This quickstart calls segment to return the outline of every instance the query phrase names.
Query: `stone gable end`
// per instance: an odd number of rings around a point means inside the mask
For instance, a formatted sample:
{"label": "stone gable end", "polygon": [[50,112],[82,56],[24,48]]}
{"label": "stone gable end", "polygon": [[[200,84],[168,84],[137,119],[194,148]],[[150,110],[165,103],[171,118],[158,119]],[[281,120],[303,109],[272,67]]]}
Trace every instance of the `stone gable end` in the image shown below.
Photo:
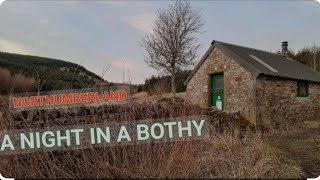
{"label": "stone gable end", "polygon": [[256,123],[256,101],[255,99],[256,95],[255,86],[256,82],[255,77],[249,72],[242,67],[232,59],[225,55],[222,51],[215,47],[209,54],[205,60],[187,84],[187,96],[190,102],[200,105],[202,107],[209,107],[210,105],[211,90],[210,87],[210,76],[213,74],[224,73],[224,111],[229,112],[239,112],[247,119],[253,123]]}

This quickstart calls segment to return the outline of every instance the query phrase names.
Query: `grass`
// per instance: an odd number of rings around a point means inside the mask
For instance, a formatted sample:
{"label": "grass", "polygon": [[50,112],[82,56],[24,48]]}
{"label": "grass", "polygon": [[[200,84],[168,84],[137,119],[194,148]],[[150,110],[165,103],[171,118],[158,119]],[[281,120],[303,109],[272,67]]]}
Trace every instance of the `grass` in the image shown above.
{"label": "grass", "polygon": [[299,141],[301,140],[289,140],[283,144],[289,148],[289,149],[296,150],[303,149],[304,147],[302,142]]}
{"label": "grass", "polygon": [[198,177],[215,178],[267,178],[299,178],[302,172],[298,166],[281,158],[281,153],[264,142],[262,138],[259,134],[251,134],[243,139],[239,139],[228,135],[218,135],[213,142],[212,148],[202,155],[200,159],[202,163],[199,169],[202,175]]}
{"label": "grass", "polygon": [[[0,162],[1,174],[6,177],[25,178],[142,178],[267,178],[298,178],[303,175],[303,171],[297,163],[289,158],[284,158],[283,151],[270,145],[261,134],[257,133],[244,131],[243,123],[232,124],[240,121],[237,115],[210,114],[210,139],[204,140],[182,142],[160,143],[148,143],[140,145],[128,146],[107,147],[77,150],[72,150],[36,153],[5,156],[0,156]],[[130,121],[142,119],[163,119],[168,118],[173,119],[177,117],[195,115],[200,116],[206,114],[206,111],[196,106],[180,104],[164,103],[160,104],[131,104],[127,106],[109,106],[101,107],[89,112],[84,110],[80,117],[91,117],[94,112],[97,116],[101,112],[107,113],[110,119],[103,119],[93,122],[89,118],[82,123],[107,123],[111,121]],[[55,124],[58,126],[65,126],[70,125],[75,122],[72,118],[77,119],[77,115],[65,111],[61,113],[61,117],[67,116],[65,124]],[[51,120],[50,124],[60,123],[49,117],[43,116],[43,126]],[[16,122],[7,113],[3,113],[8,115],[1,120],[7,122],[10,118],[10,122]],[[30,124],[24,124],[21,128],[31,127],[36,126],[29,120]],[[228,131],[221,131],[222,126],[216,123],[221,122]],[[21,116],[15,116],[17,121]],[[16,125],[11,123],[11,127]],[[9,125],[5,128],[9,129]]]}
{"label": "grass", "polygon": [[265,135],[269,137],[265,140],[280,152],[282,153],[283,158],[293,162],[299,166],[303,172],[302,177],[315,177],[319,176],[320,172],[319,166],[320,162],[320,152],[319,154],[320,146],[320,135],[319,137],[320,127],[318,126],[310,126],[310,124],[317,124],[317,122],[308,122],[301,125],[291,127],[291,129],[287,131],[278,131],[277,133]]}

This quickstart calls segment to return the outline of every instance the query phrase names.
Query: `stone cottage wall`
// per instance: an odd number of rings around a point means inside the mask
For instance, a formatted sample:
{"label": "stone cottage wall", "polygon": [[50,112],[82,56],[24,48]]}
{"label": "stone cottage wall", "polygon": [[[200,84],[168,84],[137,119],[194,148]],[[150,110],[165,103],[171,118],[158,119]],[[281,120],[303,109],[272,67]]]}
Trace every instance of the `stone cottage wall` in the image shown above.
{"label": "stone cottage wall", "polygon": [[224,110],[227,112],[238,112],[251,122],[256,123],[256,108],[255,101],[256,94],[255,87],[255,77],[252,75],[242,67],[220,51],[216,46],[211,52],[207,58],[199,68],[198,70],[187,84],[187,97],[191,103],[197,104],[203,107],[210,107],[210,75],[218,73],[224,73],[224,99],[225,103]]}
{"label": "stone cottage wall", "polygon": [[304,120],[320,120],[320,84],[309,83],[309,97],[297,97],[297,81],[293,80],[286,79],[268,76],[259,76],[257,79],[257,116],[257,122],[262,125],[266,127],[277,127],[290,125],[290,123],[298,123]]}

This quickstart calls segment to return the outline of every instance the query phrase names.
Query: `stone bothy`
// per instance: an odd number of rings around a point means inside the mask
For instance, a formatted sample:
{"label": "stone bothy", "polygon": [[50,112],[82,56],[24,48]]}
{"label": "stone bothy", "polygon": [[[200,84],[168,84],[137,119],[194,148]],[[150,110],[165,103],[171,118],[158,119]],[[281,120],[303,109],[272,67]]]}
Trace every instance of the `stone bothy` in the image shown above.
{"label": "stone bothy", "polygon": [[241,115],[253,123],[268,126],[280,125],[278,123],[306,120],[312,120],[319,119],[320,115],[320,74],[301,63],[286,56],[287,50],[288,42],[282,42],[282,54],[277,54],[256,49],[226,43],[217,41],[213,41],[210,47],[185,82],[187,89],[187,97],[190,101],[203,107],[216,107],[217,109],[232,113],[240,112]]}

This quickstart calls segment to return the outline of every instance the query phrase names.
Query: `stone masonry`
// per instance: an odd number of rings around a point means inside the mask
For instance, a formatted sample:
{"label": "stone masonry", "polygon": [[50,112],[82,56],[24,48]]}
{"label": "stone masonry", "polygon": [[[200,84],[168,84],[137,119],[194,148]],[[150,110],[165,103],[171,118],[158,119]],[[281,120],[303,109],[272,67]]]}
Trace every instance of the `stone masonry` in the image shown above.
{"label": "stone masonry", "polygon": [[268,76],[259,76],[257,79],[257,119],[258,123],[266,127],[277,127],[289,124],[293,122],[297,122],[320,119],[320,84],[314,83],[309,83],[309,97],[297,97],[297,81],[288,79],[274,77]]}
{"label": "stone masonry", "polygon": [[242,67],[230,58],[225,55],[216,47],[215,47],[208,56],[207,58],[199,68],[198,70],[190,80],[187,85],[187,97],[189,101],[202,107],[206,107],[210,106],[210,75],[218,73],[224,73],[224,93],[225,105],[224,110],[231,113],[238,112],[247,119],[253,123],[257,122],[256,121],[256,114],[255,97],[256,97],[254,88],[255,84],[255,77],[251,73],[247,71]]}
{"label": "stone masonry", "polygon": [[299,122],[303,120],[311,120],[320,119],[320,83],[309,83],[309,97],[297,97],[297,80],[293,80],[279,77],[258,75],[258,78],[246,70],[232,59],[224,54],[219,48],[215,47],[208,56],[187,84],[187,97],[189,101],[202,107],[210,107],[210,75],[218,73],[224,73],[224,94],[225,112],[240,112],[241,115],[252,123],[262,125],[266,127],[278,127],[293,122]]}

